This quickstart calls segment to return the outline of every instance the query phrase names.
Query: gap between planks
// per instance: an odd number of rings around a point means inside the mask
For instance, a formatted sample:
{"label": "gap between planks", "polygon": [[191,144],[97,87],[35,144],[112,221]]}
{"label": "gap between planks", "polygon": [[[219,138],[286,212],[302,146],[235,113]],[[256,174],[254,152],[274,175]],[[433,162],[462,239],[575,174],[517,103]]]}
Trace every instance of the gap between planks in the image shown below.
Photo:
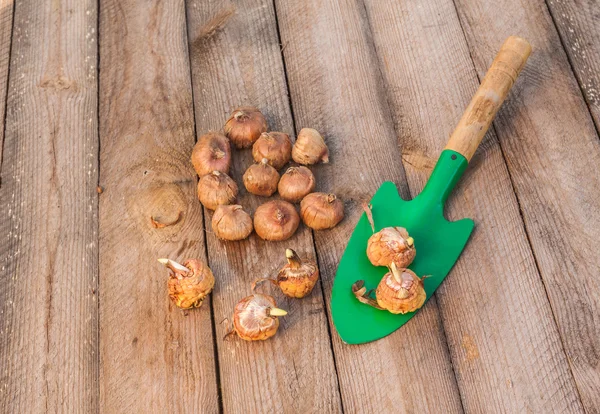
{"label": "gap between planks", "polygon": [[[592,311],[597,304],[592,298],[576,301],[562,295],[558,286],[558,272],[566,272],[581,290],[574,289],[573,295],[585,293],[595,285],[586,285],[585,273],[592,273],[597,260],[594,255],[587,260],[578,259],[572,248],[563,249],[548,241],[554,239],[552,227],[565,226],[561,239],[564,246],[578,246],[583,251],[594,248],[593,238],[587,240],[574,230],[577,226],[586,226],[592,234],[598,230],[577,219],[577,210],[586,211],[585,203],[596,203],[592,189],[598,176],[591,173],[587,179],[568,185],[576,172],[583,173],[581,165],[598,157],[598,126],[594,117],[595,113],[588,100],[565,38],[548,2],[544,3],[535,19],[515,16],[518,27],[512,27],[511,23],[503,27],[489,15],[458,0],[453,0],[470,51],[477,50],[477,59],[472,58],[476,69],[490,57],[480,45],[481,37],[485,41],[486,34],[475,30],[472,20],[478,18],[492,25],[487,35],[497,43],[499,31],[506,34],[508,28],[523,31],[534,46],[534,59],[537,45],[540,57],[536,63],[542,66],[530,68],[529,78],[534,89],[551,79],[550,88],[539,89],[538,93],[550,101],[548,107],[556,111],[551,115],[540,110],[540,106],[531,98],[531,113],[525,113],[532,125],[513,124],[500,114],[494,125],[499,137],[501,151],[509,170],[509,177],[516,196],[523,225],[548,302],[577,396],[587,411],[598,404],[592,383],[598,380],[594,353],[588,350],[595,347],[594,334],[577,338],[581,329],[593,332],[595,327],[593,318],[586,317],[586,310]],[[532,172],[523,170],[525,165],[536,162],[540,166],[557,161],[556,174],[548,171],[548,177],[565,183],[554,188],[543,176],[532,177],[535,183],[547,184],[546,192],[538,192],[523,180]],[[582,159],[552,158],[553,152],[546,148],[557,148],[557,137],[563,137],[562,124],[578,138],[572,142],[571,153],[582,153]],[[533,136],[530,144],[531,156],[520,154],[510,139],[516,133],[530,132]],[[520,8],[531,17],[534,10],[529,2],[501,1],[497,6],[504,10]],[[539,204],[539,200],[552,209],[552,193],[568,201],[563,210],[558,206],[550,216]],[[571,105],[572,111],[566,115],[552,107],[551,98],[562,100],[563,104]],[[552,120],[555,113],[556,121],[547,123],[555,129],[544,128],[541,121],[545,116]],[[534,138],[543,131],[549,142],[541,144]],[[582,315],[583,319],[570,320],[570,314]],[[584,312],[573,312],[578,303]],[[565,217],[565,210],[576,215]],[[580,196],[572,199],[581,201],[569,201],[571,195]],[[565,93],[552,93],[557,88]],[[578,284],[577,274],[583,274]],[[566,168],[574,170],[570,175]],[[573,2],[566,2],[566,8]],[[465,26],[472,26],[468,31]]]}
{"label": "gap between planks", "polygon": [[[215,310],[213,300],[213,293],[211,293],[209,299],[211,322],[215,369],[215,376],[216,380],[218,412],[222,414],[224,413],[219,355],[219,347],[217,338]],[[189,37],[190,29],[189,16],[187,4],[189,0],[184,0],[183,4],[185,21],[185,37],[187,45],[189,74],[191,88],[193,123],[193,133],[196,144],[198,140],[198,134],[196,118],[196,105],[194,87],[192,76],[192,61],[191,57],[192,51],[191,43],[195,40]],[[206,227],[207,221],[206,212],[203,210],[202,219],[202,228],[204,244],[204,249],[207,265],[210,269],[211,263],[208,247]],[[196,184],[199,178],[196,176]]]}
{"label": "gap between planks", "polygon": [[[10,64],[12,51],[14,28],[14,21],[15,1],[9,0],[11,6],[3,5],[5,0],[0,0],[0,22],[4,22],[4,20],[10,20],[10,30],[0,27],[0,65],[6,65],[6,68],[0,66],[0,75],[5,75],[0,77],[0,92],[3,91],[5,93],[0,94],[1,103],[0,104],[1,113],[0,118],[2,122],[0,126],[0,188],[2,185],[2,169],[3,159],[4,139],[6,131],[7,104],[8,100],[8,82],[10,78]],[[4,35],[7,37],[8,47],[2,44]],[[7,30],[8,34],[1,33],[3,30]],[[5,56],[4,55],[4,49],[8,49]],[[5,57],[6,61],[5,64],[2,59]]]}
{"label": "gap between planks", "polygon": [[[547,284],[543,277],[539,264],[539,260],[532,243],[531,233],[526,223],[520,199],[516,191],[514,182],[513,173],[508,166],[507,156],[499,138],[498,139],[498,146],[507,170],[513,192],[516,200],[520,218],[528,244],[534,260],[535,267],[543,287],[552,312],[553,321],[559,335],[563,352],[569,368],[569,371],[576,389],[579,400],[583,405],[583,402],[579,386],[575,378],[571,362],[567,355],[564,339],[556,316],[556,312],[548,290]],[[459,18],[458,7],[455,0],[451,1],[454,6],[457,18],[466,44],[469,45],[462,20]],[[482,79],[476,68],[470,45],[468,49],[473,70],[480,84]],[[497,137],[499,137],[499,132],[495,123],[494,121],[489,129],[492,129]]]}
{"label": "gap between planks", "polygon": [[[385,86],[385,96],[388,107],[388,113],[393,113],[390,94],[387,91],[389,90],[389,86],[385,80],[381,61],[379,58],[380,54],[379,54],[377,45],[375,41],[371,20],[367,7],[364,0],[361,0],[365,20],[369,33],[369,39],[370,45],[373,49],[377,58],[377,67],[381,84]],[[447,354],[451,356],[451,354],[446,327],[438,304],[438,310],[436,313],[441,328],[443,343],[446,348]],[[463,414],[465,411],[464,398],[457,373],[455,364],[453,359],[449,358],[450,365],[459,393],[459,399]],[[392,122],[392,126],[397,137],[401,137],[401,133],[396,122]],[[405,161],[404,157],[401,157],[402,168],[406,171],[404,165]],[[438,293],[437,291],[433,293],[437,300]]]}
{"label": "gap between planks", "polygon": [[[333,324],[327,305],[327,297],[322,277],[319,277],[319,281],[323,302],[323,308],[327,322],[327,330],[329,337],[330,350],[333,357],[333,364],[335,372],[341,410],[342,414],[345,413],[344,402],[342,396],[338,365],[339,362],[335,350],[333,343],[333,333],[331,327]],[[291,98],[288,75],[284,52],[284,47],[282,41],[276,2],[275,0],[271,0],[273,6],[278,42],[280,46],[280,53],[284,74],[286,91],[290,110],[293,130],[297,136],[298,132],[292,99]],[[318,266],[319,262],[319,253],[317,247],[315,235],[315,231],[311,229],[312,241],[313,249],[315,253],[315,260]]]}
{"label": "gap between planks", "polygon": [[[97,147],[97,189],[98,197],[96,205],[96,216],[98,219],[96,223],[97,241],[97,255],[96,262],[98,269],[98,273],[97,287],[98,291],[97,298],[97,332],[96,345],[98,350],[97,355],[97,363],[98,369],[96,375],[97,377],[95,382],[96,386],[97,400],[100,401],[100,395],[101,383],[100,379],[101,363],[100,341],[101,333],[100,318],[101,306],[100,281],[101,275],[99,270],[100,256],[100,200],[102,189],[100,181],[102,166],[100,161],[101,155],[100,122],[100,62],[101,58],[100,51],[100,19],[101,15],[100,8],[100,4],[101,0],[96,0],[96,54],[97,58],[96,63],[96,86],[97,96],[96,119]],[[100,414],[101,410],[100,404],[97,404],[96,410],[96,414]]]}
{"label": "gap between planks", "polygon": [[[280,40],[276,31],[276,22],[269,1],[236,2],[236,7],[246,9],[244,17],[233,16],[232,5],[225,4],[211,5],[188,2],[188,33],[193,82],[196,102],[207,102],[210,109],[204,112],[196,105],[197,137],[201,130],[221,129],[231,105],[252,104],[264,109],[272,130],[283,130],[291,135],[296,131],[290,112],[289,99],[283,71],[278,70],[281,60]],[[214,314],[214,321],[217,332],[221,331],[217,321],[228,311],[229,302],[242,297],[247,288],[240,279],[248,276],[247,272],[254,264],[247,261],[252,248],[262,248],[264,255],[258,262],[271,259],[279,261],[280,257],[277,252],[281,244],[270,242],[266,243],[252,235],[248,241],[239,242],[235,245],[216,241],[209,229],[211,213],[205,211],[205,230],[208,235],[207,249],[211,266],[215,272],[223,272],[222,281],[229,284],[213,292],[213,299],[218,315]],[[227,388],[232,386],[232,376],[236,370],[234,361],[229,354],[237,345],[245,348],[239,358],[255,360],[257,347],[269,349],[289,342],[299,331],[289,331],[265,344],[232,344],[218,348],[224,410],[234,403],[252,405],[263,399],[268,404],[290,403],[289,392],[273,398],[261,396],[251,397],[239,397],[235,392],[229,393]],[[337,381],[337,375],[331,375],[335,368],[335,358],[330,352],[331,341],[327,317],[325,312],[322,316],[313,315],[312,319],[326,325],[315,332],[321,343],[316,361],[320,359],[328,365],[321,373],[305,371],[316,362],[302,363],[303,375],[287,378],[282,369],[267,368],[267,372],[285,378],[278,387],[314,379],[328,385],[322,399],[315,398],[316,403],[325,404],[329,407],[338,406],[340,400],[335,395],[340,392],[333,389],[333,381]],[[275,64],[276,68],[270,70],[251,67],[253,61],[243,54],[237,55],[237,48],[230,45],[229,41],[250,40],[258,47],[252,53],[264,52],[260,60],[265,64]],[[284,244],[298,242],[302,250],[315,254],[311,231],[301,228],[294,237]],[[248,166],[243,163],[251,162],[248,152],[236,152],[231,175],[235,178]],[[289,303],[292,307],[309,309],[319,303],[324,309],[323,296],[314,291],[311,301]],[[247,196],[244,188],[240,187],[239,203],[252,210],[260,199],[251,195]],[[228,258],[232,254],[246,255],[241,264]],[[221,100],[215,100],[224,87],[231,92]],[[248,72],[253,75],[242,78],[243,65],[250,65]],[[262,381],[267,379],[262,370],[252,378]],[[262,27],[250,29],[249,13],[256,19],[255,26]],[[222,59],[232,59],[225,72],[222,68]],[[292,360],[288,350],[279,356]],[[290,323],[300,323],[297,316]],[[197,53],[207,53],[201,59]],[[292,404],[312,404],[307,401]],[[239,30],[249,30],[242,35]],[[301,318],[306,324],[310,319]],[[324,372],[330,378],[325,381]],[[202,122],[198,123],[200,113]],[[212,76],[212,80],[204,79]],[[243,272],[236,276],[235,272]]]}
{"label": "gap between planks", "polygon": [[[568,47],[568,40],[566,37],[557,21],[555,13],[550,5],[553,0],[545,0],[545,4],[547,8],[548,12],[556,31],[558,34],[562,48],[565,51],[566,57],[574,77],[577,81],[580,91],[585,102],[591,117],[594,121],[594,126],[597,134],[600,138],[600,124],[596,122],[595,116],[590,98],[586,92],[584,85],[584,81],[580,73],[576,68],[576,65]],[[600,99],[597,95],[595,99]]]}

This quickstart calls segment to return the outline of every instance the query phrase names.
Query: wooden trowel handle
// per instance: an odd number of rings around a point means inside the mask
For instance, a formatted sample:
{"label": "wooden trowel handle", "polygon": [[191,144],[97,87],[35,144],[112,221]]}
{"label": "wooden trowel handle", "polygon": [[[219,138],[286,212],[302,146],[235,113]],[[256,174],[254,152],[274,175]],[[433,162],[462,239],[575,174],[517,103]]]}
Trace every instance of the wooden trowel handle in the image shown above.
{"label": "wooden trowel handle", "polygon": [[461,153],[469,162],[488,129],[496,114],[512,87],[521,70],[524,66],[531,52],[531,46],[527,41],[519,37],[511,36],[505,41],[484,78],[480,86],[451,136],[445,149],[449,149]]}

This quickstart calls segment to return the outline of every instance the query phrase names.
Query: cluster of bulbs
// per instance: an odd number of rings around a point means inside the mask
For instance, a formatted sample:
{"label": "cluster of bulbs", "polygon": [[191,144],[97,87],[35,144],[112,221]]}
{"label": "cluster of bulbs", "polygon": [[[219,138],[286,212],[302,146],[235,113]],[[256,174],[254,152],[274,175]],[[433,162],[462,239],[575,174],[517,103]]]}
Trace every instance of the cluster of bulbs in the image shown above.
{"label": "cluster of bulbs", "polygon": [[389,272],[384,275],[375,290],[375,298],[371,297],[373,291],[367,291],[363,280],[359,280],[352,285],[352,292],[359,301],[378,309],[385,310],[395,314],[403,314],[415,311],[424,305],[426,298],[426,292],[424,286],[424,280],[426,276],[420,277],[407,267],[412,263],[416,255],[415,241],[404,227],[387,227],[375,233],[375,226],[370,206],[365,205],[364,208],[374,234],[368,239],[366,253],[368,258],[374,266],[388,266]]}
{"label": "cluster of bulbs", "polygon": [[[235,110],[226,122],[222,132],[210,132],[201,136],[193,149],[191,157],[192,165],[200,178],[198,184],[198,198],[205,208],[214,211],[211,223],[215,235],[222,240],[234,241],[246,239],[254,231],[264,240],[287,240],[296,232],[301,218],[305,225],[315,230],[329,229],[337,225],[344,217],[343,203],[333,194],[315,192],[316,180],[308,165],[329,162],[329,150],[319,132],[310,128],[302,128],[293,145],[287,133],[268,131],[266,119],[256,107],[242,107]],[[273,279],[258,279],[252,285],[253,294],[240,300],[234,308],[232,328],[226,336],[235,335],[247,341],[264,340],[274,336],[279,326],[279,317],[288,313],[277,307],[273,296],[254,292],[258,284],[268,281],[275,285],[288,297],[302,298],[311,293],[319,277],[318,265],[313,261],[302,261],[293,249],[286,249],[287,262]],[[200,260],[192,259],[181,264],[169,259],[158,259],[171,271],[168,283],[169,296],[175,305],[183,310],[200,307],[215,285],[215,278],[210,268]],[[256,163],[248,167],[243,176],[243,184],[248,192],[258,196],[271,197],[277,192],[281,198],[265,202],[256,209],[253,219],[236,201],[239,191],[237,183],[228,175],[232,161],[232,143],[237,149],[252,148],[252,154]],[[279,171],[293,160],[296,165],[291,166],[280,176]],[[294,203],[301,203],[299,215]]]}
{"label": "cluster of bulbs", "polygon": [[[226,336],[236,335],[247,341],[265,340],[275,335],[279,326],[278,317],[285,316],[287,312],[276,307],[275,299],[270,295],[255,293],[240,300],[234,308],[232,328]],[[182,309],[189,309],[201,306],[204,300],[213,289],[215,282],[214,276],[210,268],[200,260],[192,259],[181,264],[169,259],[158,259],[171,271],[168,283],[169,296],[175,305]],[[287,263],[281,267],[275,279],[259,279],[252,284],[252,292],[262,281],[269,281],[280,288],[281,292],[290,298],[302,298],[311,293],[318,279],[319,275],[317,264],[312,261],[302,261],[293,249],[286,249],[286,255]]]}
{"label": "cluster of bulbs", "polygon": [[[319,132],[310,128],[304,128],[300,131],[294,144],[286,133],[269,131],[265,117],[256,107],[242,107],[233,111],[223,129],[224,133],[210,132],[200,137],[192,152],[191,161],[200,179],[198,183],[198,198],[207,209],[215,211],[212,220],[212,228],[216,236],[224,240],[244,240],[254,231],[264,240],[286,240],[296,232],[301,219],[310,229],[319,230],[331,228],[338,224],[344,217],[343,203],[333,194],[314,192],[316,184],[315,177],[307,165],[329,162],[329,150]],[[252,154],[256,163],[248,167],[243,176],[243,184],[248,192],[263,197],[270,197],[278,191],[280,199],[265,202],[256,209],[253,220],[241,205],[235,204],[239,190],[236,182],[228,175],[232,160],[231,143],[238,149],[252,148]],[[297,164],[289,167],[280,177],[279,171],[292,160]],[[299,215],[293,203],[301,203]]]}

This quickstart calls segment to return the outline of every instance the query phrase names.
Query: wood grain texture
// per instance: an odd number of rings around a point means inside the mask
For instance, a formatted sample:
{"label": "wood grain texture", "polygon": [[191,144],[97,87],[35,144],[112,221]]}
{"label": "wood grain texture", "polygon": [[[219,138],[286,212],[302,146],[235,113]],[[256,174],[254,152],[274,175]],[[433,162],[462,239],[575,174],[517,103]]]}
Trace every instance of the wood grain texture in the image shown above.
{"label": "wood grain texture", "polygon": [[5,127],[4,123],[5,115],[8,79],[10,56],[12,34],[14,2],[13,0],[0,0],[0,167],[3,153],[3,144]]}
{"label": "wood grain texture", "polygon": [[[187,4],[191,50],[197,133],[221,129],[230,112],[237,106],[252,105],[261,109],[267,118],[270,129],[294,135],[293,123],[290,111],[274,12],[272,2],[263,0],[247,0],[234,2],[189,0]],[[300,300],[286,298],[279,290],[269,286],[259,289],[276,297],[278,307],[288,310],[289,314],[281,319],[280,330],[275,337],[260,343],[247,343],[235,337],[227,341],[220,340],[228,330],[226,324],[216,325],[224,412],[274,412],[281,413],[310,412],[340,412],[341,405],[320,283],[309,296]],[[274,277],[277,271],[285,262],[285,248],[294,248],[302,258],[316,258],[311,231],[301,225],[294,238],[281,242],[264,242],[254,234],[243,242],[223,242],[218,240],[210,229],[211,212],[205,211],[209,260],[217,281],[213,299],[215,321],[231,318],[234,306],[242,298],[251,294],[250,285],[258,277]],[[242,183],[242,174],[253,162],[250,149],[233,153],[232,176],[240,187],[239,202],[251,213],[267,199],[247,194]]]}
{"label": "wood grain texture", "polygon": [[[98,408],[97,381],[98,374],[97,229],[97,178],[98,174],[96,1],[41,2],[20,0],[16,6],[7,105],[6,126],[0,195],[0,338],[0,412],[96,412]],[[2,23],[9,21],[3,16]]]}
{"label": "wood grain texture", "polygon": [[546,2],[559,33],[563,44],[570,61],[572,69],[578,81],[593,117],[597,130],[600,130],[600,6],[597,0],[547,0]]}
{"label": "wood grain texture", "polygon": [[[217,386],[210,309],[206,302],[201,308],[184,312],[175,307],[167,295],[168,271],[157,262],[157,258],[166,257],[181,261],[191,257],[206,260],[202,228],[203,214],[196,201],[194,173],[189,160],[194,141],[193,105],[183,1],[101,1],[100,28],[100,112],[101,168],[100,185],[105,189],[100,198],[100,350],[101,355],[100,394],[101,408],[106,412],[170,412],[218,412]],[[165,225],[155,227],[152,220]]]}
{"label": "wood grain texture", "polygon": [[[292,101],[297,128],[314,127],[323,134],[330,150],[330,164],[316,166],[317,190],[336,193],[345,203],[346,217],[335,229],[315,233],[320,267],[328,304],[333,280],[339,260],[361,213],[361,202],[370,198],[384,180],[397,182],[403,197],[408,197],[408,190],[397,144],[397,139],[362,3],[351,1],[326,1],[312,0],[300,2],[276,1],[276,7]],[[462,408],[435,299],[431,299],[420,313],[399,331],[376,342],[356,346],[344,345],[332,326],[334,348],[345,412],[461,412]]]}
{"label": "wood grain texture", "polygon": [[[473,218],[476,224],[474,233],[450,276],[446,279],[436,294],[464,406],[466,412],[583,412],[546,294],[532,255],[510,179],[496,136],[493,132],[487,136],[447,206],[447,213],[451,219]],[[390,1],[365,1],[395,123],[402,133],[399,140],[411,192],[415,196],[421,191],[449,134],[478,89],[478,81],[452,0],[401,3]],[[522,110],[517,101],[512,103],[516,113]],[[512,102],[514,95],[510,93],[506,102]],[[495,56],[503,40],[491,54]],[[516,86],[527,80],[517,79]]]}
{"label": "wood grain texture", "polygon": [[600,199],[597,192],[600,187],[600,142],[579,87],[573,75],[554,25],[542,1],[518,0],[483,1],[476,4],[467,1],[457,0],[459,14],[477,71],[481,76],[493,58],[493,52],[508,35],[517,34],[529,40],[533,48],[533,53],[510,99],[500,111],[495,123],[500,143],[506,158],[531,243],[552,307],[582,401],[588,412],[598,412],[600,407],[600,321],[597,316],[600,312],[600,225]]}
{"label": "wood grain texture", "polygon": [[481,82],[451,135],[444,149],[453,150],[461,154],[470,161],[488,130],[495,116],[517,79],[531,52],[531,47],[527,41],[515,36],[511,36],[503,44]]}

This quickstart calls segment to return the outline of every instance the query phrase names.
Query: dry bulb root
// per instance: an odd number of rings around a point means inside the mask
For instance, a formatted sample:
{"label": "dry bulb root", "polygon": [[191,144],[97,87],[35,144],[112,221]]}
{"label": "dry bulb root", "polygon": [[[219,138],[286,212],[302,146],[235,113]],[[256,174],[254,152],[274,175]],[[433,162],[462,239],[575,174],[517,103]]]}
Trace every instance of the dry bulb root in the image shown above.
{"label": "dry bulb root", "polygon": [[264,281],[268,281],[279,287],[286,296],[294,298],[302,298],[311,293],[318,279],[319,275],[318,267],[315,261],[302,261],[293,249],[286,249],[286,256],[288,263],[281,268],[277,275],[276,279],[259,279],[253,283],[252,288],[253,292],[257,285]]}
{"label": "dry bulb root", "polygon": [[372,293],[373,293],[374,289],[368,290],[364,285],[364,280],[359,280],[353,284],[351,288],[354,295],[355,295],[356,299],[363,303],[380,310],[384,310],[384,308],[380,307],[376,300],[371,297]]}
{"label": "dry bulb root", "polygon": [[390,272],[386,273],[380,282],[375,292],[376,299],[371,298],[372,290],[368,291],[364,285],[364,281],[360,280],[353,284],[352,291],[356,298],[361,302],[381,310],[386,310],[395,314],[403,314],[415,311],[422,307],[426,299],[426,294],[423,282],[426,276],[420,278],[412,271],[408,269],[398,269],[392,261]]}
{"label": "dry bulb root", "polygon": [[225,339],[233,335],[238,335],[242,340],[250,341],[265,340],[275,335],[279,326],[278,316],[285,316],[287,312],[276,307],[276,303],[273,297],[261,294],[254,294],[240,300],[234,309],[233,324],[232,330],[225,335]]}
{"label": "dry bulb root", "polygon": [[168,283],[169,296],[176,306],[182,309],[188,309],[201,306],[204,299],[212,290],[214,286],[215,280],[210,268],[201,261],[194,259],[186,260],[183,265],[169,259],[158,259],[158,261],[164,265],[171,271]]}

